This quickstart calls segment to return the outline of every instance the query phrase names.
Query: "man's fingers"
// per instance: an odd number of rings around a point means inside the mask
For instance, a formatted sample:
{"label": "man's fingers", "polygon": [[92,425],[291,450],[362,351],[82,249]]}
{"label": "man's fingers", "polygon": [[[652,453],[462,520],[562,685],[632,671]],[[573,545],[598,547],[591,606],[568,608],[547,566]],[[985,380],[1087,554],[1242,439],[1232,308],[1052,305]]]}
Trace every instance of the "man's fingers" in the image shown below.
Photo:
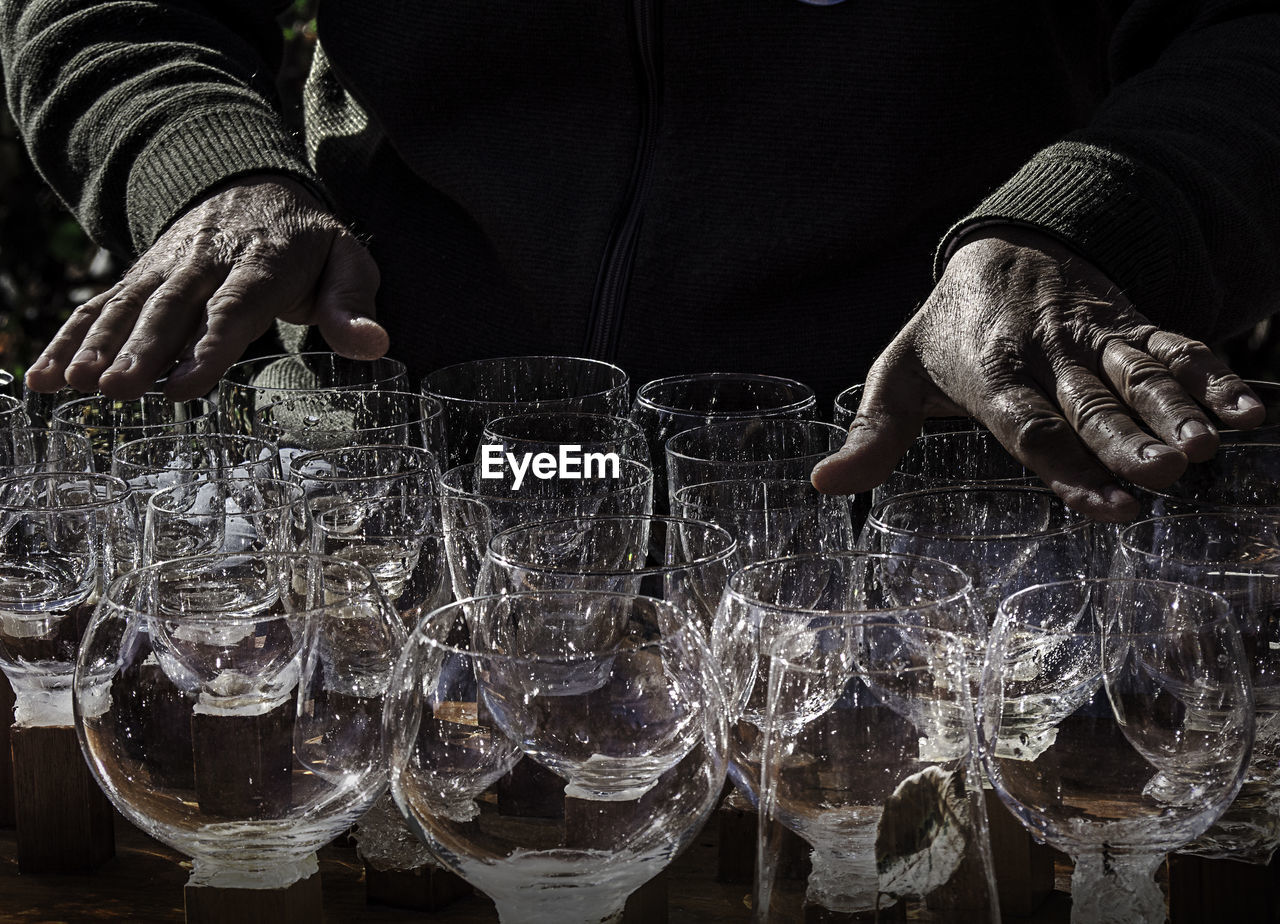
{"label": "man's fingers", "polygon": [[1203,343],[1165,331],[1155,331],[1148,340],[1146,346],[1151,355],[1166,366],[1175,380],[1194,398],[1232,428],[1249,429],[1262,423],[1266,417],[1265,407],[1248,386],[1237,376]]}
{"label": "man's fingers", "polygon": [[1132,519],[1138,511],[1137,501],[1122,489],[1082,443],[1076,432],[1044,394],[1037,389],[1023,385],[1010,385],[1001,390],[989,403],[977,409],[977,415],[1014,457],[1034,472],[1061,497],[1068,507],[1095,519],[1106,521],[1124,521]]}
{"label": "man's fingers", "polygon": [[120,348],[129,336],[147,300],[164,281],[162,274],[148,270],[127,279],[117,292],[104,302],[98,315],[65,371],[66,382],[81,391],[95,391],[99,386],[99,378],[114,360]]}
{"label": "man's fingers", "polygon": [[121,281],[76,308],[41,354],[28,370],[25,377],[26,385],[35,392],[51,393],[66,385],[65,372],[100,313],[103,305],[120,291],[126,283]]}
{"label": "man's fingers", "polygon": [[335,352],[352,359],[367,360],[383,357],[389,346],[389,337],[384,328],[376,322],[375,296],[379,283],[379,275],[376,265],[366,249],[347,233],[339,233],[334,238],[325,267],[317,288],[314,321],[326,341]]}
{"label": "man's fingers", "polygon": [[211,262],[199,261],[187,264],[171,275],[147,300],[135,325],[110,366],[99,379],[99,387],[105,394],[122,399],[135,398],[154,387],[156,380],[167,371],[204,317],[206,302],[226,276],[226,268]]}
{"label": "man's fingers", "polygon": [[1099,379],[1081,366],[1069,365],[1059,371],[1056,378],[1056,397],[1065,417],[1085,444],[1107,469],[1135,483],[1152,488],[1167,487],[1185,471],[1188,459],[1183,453],[1142,430],[1131,417],[1129,408]]}
{"label": "man's fingers", "polygon": [[1173,377],[1165,364],[1148,353],[1116,338],[1109,342],[1104,349],[1100,364],[1102,376],[1125,404],[1132,408],[1162,441],[1178,449],[1192,462],[1204,462],[1217,450],[1218,438],[1214,426],[1200,405],[1191,398],[1184,387]]}
{"label": "man's fingers", "polygon": [[856,418],[851,425],[845,446],[817,464],[811,476],[812,482],[819,491],[831,494],[853,494],[869,490],[887,479],[901,458],[919,434],[924,420],[930,391],[936,391],[935,387],[923,377],[892,363],[873,368],[868,377]]}

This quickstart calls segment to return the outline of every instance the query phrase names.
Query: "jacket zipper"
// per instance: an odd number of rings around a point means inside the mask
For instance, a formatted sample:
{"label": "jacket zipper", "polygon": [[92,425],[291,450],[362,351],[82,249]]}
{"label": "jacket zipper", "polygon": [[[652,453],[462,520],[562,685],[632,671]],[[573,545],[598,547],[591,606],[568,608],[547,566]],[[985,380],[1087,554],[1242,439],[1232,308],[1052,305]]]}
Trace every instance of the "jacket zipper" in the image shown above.
{"label": "jacket zipper", "polygon": [[610,233],[595,286],[586,341],[586,356],[599,359],[614,360],[618,347],[618,331],[635,256],[636,246],[652,175],[660,119],[661,73],[659,60],[660,30],[657,7],[660,0],[633,0],[632,9],[637,57],[637,73],[640,86],[640,132],[625,203]]}

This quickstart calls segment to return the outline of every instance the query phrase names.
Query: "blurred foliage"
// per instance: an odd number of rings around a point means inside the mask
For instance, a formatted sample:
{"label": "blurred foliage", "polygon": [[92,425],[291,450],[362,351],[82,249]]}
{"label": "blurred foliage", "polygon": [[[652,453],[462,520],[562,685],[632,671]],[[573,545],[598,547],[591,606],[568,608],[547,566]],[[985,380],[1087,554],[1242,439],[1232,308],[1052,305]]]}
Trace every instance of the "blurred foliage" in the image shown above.
{"label": "blurred foliage", "polygon": [[[119,257],[105,252],[88,240],[74,219],[42,182],[29,160],[6,108],[0,106],[0,217],[0,367],[20,375],[41,350],[75,306],[110,285],[127,264]],[[287,49],[278,82],[285,116],[296,129],[301,127],[301,89],[307,73],[316,36],[315,15],[317,0],[295,0],[280,18]],[[1280,379],[1280,324],[1265,323],[1219,347],[1233,367],[1249,378]]]}

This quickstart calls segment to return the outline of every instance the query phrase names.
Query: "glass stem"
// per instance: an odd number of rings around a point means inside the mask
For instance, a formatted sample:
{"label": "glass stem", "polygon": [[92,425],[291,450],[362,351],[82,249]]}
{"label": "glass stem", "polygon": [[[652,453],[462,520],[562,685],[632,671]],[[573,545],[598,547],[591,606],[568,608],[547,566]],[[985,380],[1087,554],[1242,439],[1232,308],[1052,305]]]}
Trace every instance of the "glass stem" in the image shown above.
{"label": "glass stem", "polygon": [[1163,924],[1167,915],[1165,898],[1153,876],[1165,857],[1161,854],[1114,852],[1104,847],[1101,851],[1085,853],[1076,856],[1071,886],[1072,902],[1071,924]]}

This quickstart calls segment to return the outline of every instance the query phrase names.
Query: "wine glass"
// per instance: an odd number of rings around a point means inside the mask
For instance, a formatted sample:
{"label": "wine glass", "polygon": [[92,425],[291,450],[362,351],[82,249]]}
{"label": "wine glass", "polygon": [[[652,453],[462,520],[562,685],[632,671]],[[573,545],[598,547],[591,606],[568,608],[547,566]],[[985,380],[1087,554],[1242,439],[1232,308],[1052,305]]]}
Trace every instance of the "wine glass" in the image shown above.
{"label": "wine glass", "polygon": [[1001,800],[1036,837],[1072,855],[1073,923],[1164,922],[1166,903],[1153,875],[1166,854],[1201,836],[1235,799],[1245,775],[1254,734],[1252,694],[1239,629],[1223,596],[1190,585],[1121,578],[1065,581],[1031,586],[1004,599],[991,634],[981,684],[979,727],[985,771]]}
{"label": "wine glass", "polygon": [[647,441],[636,423],[624,417],[562,411],[547,411],[521,414],[491,420],[484,426],[476,461],[482,462],[486,446],[496,447],[496,451],[535,455],[544,451],[558,456],[563,446],[576,446],[581,452],[610,453],[651,466]]}
{"label": "wine glass", "polygon": [[6,393],[0,393],[0,430],[28,426],[29,421],[22,401],[15,397]]}
{"label": "wine glass", "polygon": [[418,393],[383,389],[348,388],[339,390],[295,392],[277,395],[270,403],[258,408],[253,417],[252,433],[273,442],[279,447],[283,467],[287,468],[292,458],[306,452],[362,445],[411,445],[431,451],[439,457],[445,453],[445,442],[443,410],[439,402]]}
{"label": "wine glass", "polygon": [[709,639],[714,615],[726,582],[736,567],[736,541],[726,529],[708,522],[674,517],[597,515],[559,519],[513,527],[492,536],[478,587],[480,593],[503,593],[563,589],[608,590],[636,593],[670,601],[689,615]]}
{"label": "wine glass", "polygon": [[498,418],[532,412],[561,411],[618,416],[626,415],[629,383],[628,375],[618,366],[594,359],[554,356],[523,356],[473,360],[437,369],[424,377],[421,390],[444,405],[445,429],[450,446],[444,466],[451,467],[475,460],[485,425]]}
{"label": "wine glass", "polygon": [[1133,524],[1119,533],[1112,570],[1115,576],[1157,579],[1186,583],[1220,593],[1227,599],[1240,632],[1246,656],[1240,667],[1249,674],[1255,701],[1255,742],[1245,781],[1232,806],[1206,833],[1177,852],[1266,865],[1280,842],[1280,649],[1276,619],[1280,609],[1280,518],[1263,516],[1245,510],[1232,514],[1189,514],[1152,519]]}
{"label": "wine glass", "polygon": [[174,484],[154,492],[147,501],[142,550],[143,563],[147,564],[200,554],[248,552],[297,552],[318,550],[319,536],[303,489],[297,484],[277,479],[245,479],[232,477]]}
{"label": "wine glass", "polygon": [[277,449],[271,442],[251,437],[232,434],[198,433],[146,437],[120,444],[113,450],[111,472],[131,485],[143,505],[154,491],[177,483],[188,483],[212,478],[277,479],[282,477]]}
{"label": "wine glass", "polygon": [[672,503],[678,490],[686,486],[729,480],[763,479],[794,480],[808,479],[815,465],[844,444],[845,432],[829,423],[789,418],[762,418],[741,420],[720,420],[674,434],[666,443],[667,486]]}
{"label": "wine glass", "polygon": [[112,453],[119,444],[145,437],[172,434],[212,433],[216,431],[216,407],[209,400],[201,398],[177,402],[158,392],[151,392],[133,400],[120,400],[98,395],[63,402],[54,408],[51,415],[51,428],[83,433],[91,443],[95,470],[106,473],[111,470]]}
{"label": "wine glass", "polygon": [[7,370],[0,370],[0,395],[15,397],[19,397],[20,393],[20,389],[16,384],[16,380],[13,374]]}
{"label": "wine glass", "polygon": [[922,490],[967,485],[1042,487],[1040,479],[1011,455],[987,429],[972,429],[929,433],[917,438],[903,456],[887,480],[872,490],[872,505],[898,495]]}
{"label": "wine glass", "polygon": [[0,477],[13,477],[41,472],[68,471],[87,472],[92,470],[92,459],[90,446],[86,435],[77,432],[29,427],[0,430]]}
{"label": "wine glass", "polygon": [[309,352],[277,354],[243,360],[230,366],[219,382],[218,391],[219,416],[223,432],[252,435],[255,412],[294,392],[303,391],[322,392],[351,389],[404,389],[410,384],[404,362],[385,357],[374,360],[353,360],[331,352]]}
{"label": "wine glass", "polygon": [[738,563],[745,564],[770,558],[825,551],[853,549],[856,539],[847,497],[819,493],[807,480],[760,479],[746,478],[685,486],[673,498],[673,513],[680,517],[710,521],[727,529],[738,540]]}
{"label": "wine glass", "polygon": [[[801,619],[774,643],[770,660],[759,823],[761,850],[773,819],[802,836],[813,849],[804,905],[822,913],[946,921],[999,921],[986,811],[977,759],[975,720],[964,647],[958,636],[921,625],[894,621],[891,615],[879,612],[855,617],[820,616],[806,624]],[[765,921],[774,903],[766,858],[753,905],[754,921]]]}
{"label": "wine glass", "polygon": [[71,686],[77,651],[97,597],[118,571],[127,570],[137,558],[138,514],[132,494],[123,480],[107,475],[84,472],[43,472],[0,480],[0,530],[4,551],[0,558],[0,664],[14,689],[16,724],[27,726],[72,726]]}
{"label": "wine glass", "polygon": [[[833,422],[843,430],[847,431],[856,417],[864,388],[864,383],[858,383],[842,391],[834,400]],[[927,417],[922,426],[921,434],[928,435],[936,433],[973,430],[976,425],[975,419],[965,416]]]}
{"label": "wine glass", "polygon": [[446,546],[455,594],[459,599],[473,595],[489,543],[495,533],[518,525],[552,519],[593,515],[647,515],[652,512],[653,476],[649,467],[630,460],[619,460],[616,474],[606,471],[606,477],[583,479],[552,478],[541,480],[531,477],[519,483],[508,470],[494,478],[486,477],[482,463],[463,464],[448,471],[441,477],[441,504]]}
{"label": "wine glass", "polygon": [[315,513],[365,498],[375,498],[398,494],[431,494],[436,492],[440,477],[437,460],[433,453],[419,447],[400,445],[357,445],[316,451],[293,457],[288,465],[288,479],[302,486]]}
{"label": "wine glass", "polygon": [[[756,418],[806,418],[812,416],[817,402],[812,388],[795,380],[767,375],[739,373],[701,373],[661,378],[646,383],[637,390],[630,416],[646,433],[658,485],[667,484],[665,449],[667,440],[677,433],[719,420],[740,420]],[[666,512],[665,503],[660,503],[660,512]],[[666,495],[659,495],[660,502],[666,502]]]}
{"label": "wine glass", "polygon": [[1204,462],[1191,464],[1177,482],[1162,491],[1130,486],[1148,517],[1189,513],[1221,512],[1228,513],[1248,508],[1260,513],[1280,516],[1280,442],[1238,442],[1221,445],[1214,457]]}
{"label": "wine glass", "polygon": [[367,570],[354,563],[315,554],[256,553],[194,557],[135,570],[110,584],[85,634],[75,676],[76,722],[83,750],[100,785],[120,812],[143,831],[193,859],[189,886],[243,889],[280,889],[317,872],[315,851],[359,819],[386,785],[389,752],[381,724],[383,701],[406,634]]}
{"label": "wine glass", "polygon": [[[618,916],[628,895],[656,874],[689,845],[713,810],[725,779],[725,726],[720,684],[699,633],[671,603],[630,594],[587,591],[547,591],[472,598],[440,609],[420,622],[399,660],[383,718],[393,742],[392,794],[411,826],[444,864],[494,899],[503,922],[597,922]],[[518,805],[509,786],[515,779],[522,783]]]}

